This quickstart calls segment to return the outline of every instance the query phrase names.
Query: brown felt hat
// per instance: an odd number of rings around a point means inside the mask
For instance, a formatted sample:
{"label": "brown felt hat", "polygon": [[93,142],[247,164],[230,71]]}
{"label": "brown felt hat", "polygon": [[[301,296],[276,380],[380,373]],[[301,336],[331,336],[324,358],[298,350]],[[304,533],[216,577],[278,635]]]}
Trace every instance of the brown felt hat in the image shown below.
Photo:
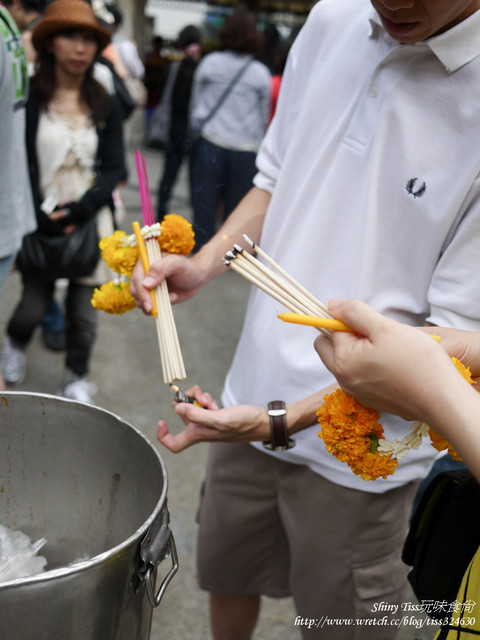
{"label": "brown felt hat", "polygon": [[111,40],[111,36],[109,32],[99,24],[90,4],[84,0],[55,0],[46,9],[42,19],[38,22],[32,32],[32,42],[37,51],[44,41],[51,36],[63,31],[70,30],[87,30],[93,33],[98,41],[100,52],[108,45]]}

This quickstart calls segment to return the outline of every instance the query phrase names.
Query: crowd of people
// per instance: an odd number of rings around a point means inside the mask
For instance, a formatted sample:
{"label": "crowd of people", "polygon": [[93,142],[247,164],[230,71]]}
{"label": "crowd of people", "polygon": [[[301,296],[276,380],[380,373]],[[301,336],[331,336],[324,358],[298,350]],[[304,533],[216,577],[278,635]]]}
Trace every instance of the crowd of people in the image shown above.
{"label": "crowd of people", "polygon": [[[27,349],[34,332],[52,311],[56,282],[65,275],[58,264],[50,264],[48,270],[42,271],[36,265],[19,258],[27,256],[27,247],[43,251],[46,242],[60,244],[77,236],[89,219],[94,219],[96,232],[92,240],[98,244],[98,238],[114,232],[113,193],[126,178],[121,115],[114,92],[95,78],[99,55],[111,45],[111,32],[100,21],[89,2],[82,0],[56,0],[47,5],[37,0],[12,0],[3,11],[10,28],[9,35],[2,41],[5,48],[15,53],[15,67],[4,57],[3,66],[11,73],[20,68],[23,85],[24,105],[17,86],[10,94],[19,96],[15,112],[26,134],[14,130],[15,136],[10,142],[11,152],[5,144],[6,156],[12,156],[11,169],[16,175],[10,177],[9,186],[16,185],[20,194],[15,205],[2,212],[2,226],[7,230],[11,224],[17,237],[4,235],[8,256],[3,257],[4,277],[15,258],[22,277],[22,288],[19,301],[8,322],[1,357],[3,382],[14,384],[23,381],[26,375]],[[97,330],[97,315],[90,302],[94,288],[110,279],[98,257],[88,270],[68,279],[63,309],[56,309],[65,321],[65,374],[59,385],[60,395],[91,403],[94,390],[87,377]],[[28,66],[18,27],[24,31],[24,38],[31,46]],[[25,228],[12,211],[29,218]],[[6,188],[2,191],[2,205],[10,201],[3,194],[17,193]],[[7,88],[1,95],[6,98],[9,93]],[[10,124],[6,118],[1,126]],[[8,171],[2,175],[8,180]]]}
{"label": "crowd of people", "polygon": [[197,251],[212,237],[222,221],[226,219],[249,189],[256,171],[255,160],[259,145],[273,116],[284,66],[293,37],[282,38],[277,28],[271,24],[260,30],[253,12],[243,9],[237,9],[228,15],[218,35],[218,44],[215,50],[208,52],[202,51],[202,33],[195,25],[189,25],[180,31],[176,45],[179,56],[165,65],[159,83],[161,95],[154,100],[155,108],[151,111],[146,140],[149,145],[164,148],[165,162],[159,185],[157,216],[159,222],[169,210],[171,197],[183,160],[188,160],[190,192]]}
{"label": "crowd of people", "polygon": [[[473,270],[480,247],[478,108],[480,96],[480,0],[320,0],[299,33],[285,40],[269,29],[262,40],[254,14],[242,8],[229,13],[219,34],[219,50],[205,52],[200,30],[190,25],[178,35],[178,60],[165,63],[159,41],[139,65],[133,44],[123,45],[114,38],[122,18],[106,4],[84,0],[53,0],[46,8],[37,0],[10,0],[0,10],[5,27],[1,41],[0,144],[12,161],[1,174],[0,286],[31,233],[63,238],[94,218],[102,236],[115,229],[114,193],[126,178],[122,129],[128,110],[118,87],[145,77],[146,95],[135,102],[147,110],[147,126],[159,114],[167,118],[157,209],[158,220],[169,212],[172,192],[183,158],[189,159],[192,217],[197,243],[193,256],[167,255],[145,272],[139,262],[131,279],[136,305],[152,313],[151,290],[166,279],[173,303],[183,303],[227,270],[221,256],[246,234],[320,300],[330,300],[329,312],[354,330],[312,340],[312,331],[277,321],[276,302],[258,288],[251,291],[243,328],[220,403],[195,385],[189,391],[198,403],[177,403],[174,409],[186,427],[178,433],[160,419],[157,440],[174,453],[200,442],[211,442],[199,513],[198,574],[200,587],[209,593],[213,640],[251,640],[263,597],[292,597],[301,619],[371,620],[380,601],[396,612],[404,600],[407,570],[400,557],[417,488],[435,463],[436,451],[425,443],[403,460],[393,475],[367,483],[318,445],[316,412],[326,396],[340,386],[364,404],[381,410],[381,421],[392,440],[403,438],[406,420],[424,420],[450,441],[480,480],[476,425],[479,395],[459,377],[448,356],[460,357],[475,377],[480,375],[480,302]],[[96,334],[96,317],[90,302],[93,287],[107,278],[98,261],[90,272],[69,279],[64,306],[66,341],[65,375],[59,393],[93,403],[87,376]],[[9,320],[2,355],[2,375],[11,385],[24,378],[28,343],[50,310],[60,272],[45,277],[23,269],[20,299]],[[395,640],[397,625],[301,627],[304,638],[326,640]],[[20,43],[20,28],[33,47],[29,66]],[[429,325],[441,338],[440,345],[426,335]],[[20,4],[30,17],[13,19]]]}
{"label": "crowd of people", "polygon": [[[84,4],[63,5],[63,15],[79,15],[64,23],[64,31],[94,33],[94,51],[85,52],[72,40],[72,57],[77,57],[67,75],[50,47],[56,32],[42,43],[37,34],[61,7],[56,0],[6,0],[5,5],[11,23],[21,34],[22,51],[18,40],[17,65],[21,65],[26,99],[30,85],[29,102],[17,109],[19,121],[26,118],[27,162],[36,215],[33,223],[29,206],[22,207],[29,222],[13,244],[7,234],[4,238],[10,255],[5,274],[14,262],[20,238],[34,231],[52,236],[71,232],[74,224],[91,215],[97,219],[99,236],[106,235],[122,221],[123,205],[119,187],[126,181],[123,141],[129,142],[131,115],[136,108],[145,109],[146,128],[153,111],[161,107],[168,122],[167,140],[162,151],[164,158],[156,208],[159,221],[169,212],[171,196],[183,160],[188,159],[191,174],[192,216],[197,238],[197,250],[212,236],[219,221],[230,213],[249,188],[254,175],[256,151],[272,114],[272,96],[278,94],[278,72],[274,90],[268,65],[273,58],[273,46],[263,46],[253,13],[242,10],[231,13],[219,35],[219,52],[203,55],[201,30],[192,24],[182,29],[175,44],[177,55],[173,62],[164,55],[162,38],[154,37],[151,50],[143,56],[133,40],[121,36],[123,14],[114,2],[78,0]],[[39,325],[46,348],[66,352],[66,372],[58,391],[74,399],[92,402],[94,386],[86,380],[96,333],[94,315],[87,303],[92,287],[103,282],[99,266],[94,274],[67,282],[55,271],[48,280],[33,273],[22,273],[23,293],[9,320],[1,357],[1,372],[7,383],[16,384],[26,378],[27,346]],[[98,179],[109,182],[102,199],[95,199],[95,210],[78,213],[98,188]],[[95,95],[98,91],[120,119],[114,124],[100,116],[105,109]],[[28,181],[21,184],[22,198],[31,198]],[[96,133],[87,146],[89,128],[93,123]],[[81,70],[80,58],[89,58],[89,65]],[[90,12],[90,24],[80,18]],[[76,92],[69,88],[74,82],[78,85]],[[54,16],[59,30],[63,23]],[[53,210],[44,207],[53,201]],[[84,304],[74,301],[83,296]]]}

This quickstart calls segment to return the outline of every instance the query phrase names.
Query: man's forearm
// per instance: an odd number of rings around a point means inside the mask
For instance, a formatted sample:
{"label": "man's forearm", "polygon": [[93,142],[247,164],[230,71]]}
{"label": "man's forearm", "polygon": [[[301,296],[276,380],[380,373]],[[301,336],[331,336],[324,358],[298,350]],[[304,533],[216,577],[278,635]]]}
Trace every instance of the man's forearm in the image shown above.
{"label": "man's forearm", "polygon": [[226,271],[221,259],[225,254],[236,242],[245,246],[242,236],[246,233],[254,242],[259,240],[265,216],[271,197],[269,193],[254,186],[241,201],[212,239],[193,257],[205,275],[205,283]]}
{"label": "man's forearm", "polygon": [[297,432],[309,427],[317,422],[316,412],[323,402],[324,396],[338,389],[338,384],[334,383],[329,386],[314,393],[300,400],[287,405],[287,427],[290,436]]}

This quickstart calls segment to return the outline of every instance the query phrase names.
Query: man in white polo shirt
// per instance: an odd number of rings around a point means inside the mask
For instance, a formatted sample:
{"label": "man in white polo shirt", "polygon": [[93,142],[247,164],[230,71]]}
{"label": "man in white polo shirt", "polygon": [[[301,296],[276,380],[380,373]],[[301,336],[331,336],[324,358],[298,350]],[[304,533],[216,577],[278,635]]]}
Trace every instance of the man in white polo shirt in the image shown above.
{"label": "man in white polo shirt", "polygon": [[[190,298],[207,282],[225,270],[220,257],[246,233],[323,303],[332,297],[360,298],[387,316],[414,325],[428,323],[480,331],[480,297],[475,273],[480,247],[480,0],[321,0],[312,11],[288,58],[276,114],[258,154],[256,184],[212,241],[190,260],[173,255],[152,266],[146,279],[139,267],[133,279],[133,291],[146,312],[152,308],[148,290],[166,277],[176,302]],[[200,585],[210,592],[214,640],[249,640],[256,623],[261,595],[277,597],[293,594],[299,617],[295,624],[305,637],[332,640],[391,640],[401,622],[406,570],[400,559],[412,498],[418,481],[426,475],[436,453],[429,444],[409,454],[389,478],[366,483],[328,453],[317,435],[316,410],[334,381],[312,348],[316,330],[282,323],[276,317],[278,303],[255,287],[251,293],[244,326],[222,398],[222,410],[203,396],[208,411],[183,403],[175,409],[187,425],[184,431],[172,436],[164,422],[159,423],[159,441],[175,452],[198,441],[226,441],[212,444],[201,511],[198,556]],[[291,450],[267,451],[260,442],[271,439],[267,404],[278,399],[286,403],[286,426],[296,445]],[[385,413],[380,417],[388,439],[401,438],[409,432],[409,423]]]}

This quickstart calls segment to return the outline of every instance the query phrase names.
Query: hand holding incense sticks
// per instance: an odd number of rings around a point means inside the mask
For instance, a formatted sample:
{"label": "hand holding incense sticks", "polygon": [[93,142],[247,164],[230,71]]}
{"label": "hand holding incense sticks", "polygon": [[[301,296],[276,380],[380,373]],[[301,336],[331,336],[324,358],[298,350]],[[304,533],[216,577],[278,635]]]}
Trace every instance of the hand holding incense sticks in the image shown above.
{"label": "hand holding incense sticks", "polygon": [[[186,374],[168,290],[166,281],[163,282],[153,290],[154,302],[154,309],[156,306],[156,322],[157,334],[161,358],[163,376],[165,384],[170,384],[176,380],[182,380],[186,378]],[[155,223],[149,187],[145,159],[138,150],[135,155],[144,224],[152,227]],[[138,241],[137,230],[136,235],[145,271],[149,270],[147,265],[161,260],[161,251],[157,240],[152,237],[143,242],[143,237],[141,233]],[[146,255],[141,251],[146,245]]]}

